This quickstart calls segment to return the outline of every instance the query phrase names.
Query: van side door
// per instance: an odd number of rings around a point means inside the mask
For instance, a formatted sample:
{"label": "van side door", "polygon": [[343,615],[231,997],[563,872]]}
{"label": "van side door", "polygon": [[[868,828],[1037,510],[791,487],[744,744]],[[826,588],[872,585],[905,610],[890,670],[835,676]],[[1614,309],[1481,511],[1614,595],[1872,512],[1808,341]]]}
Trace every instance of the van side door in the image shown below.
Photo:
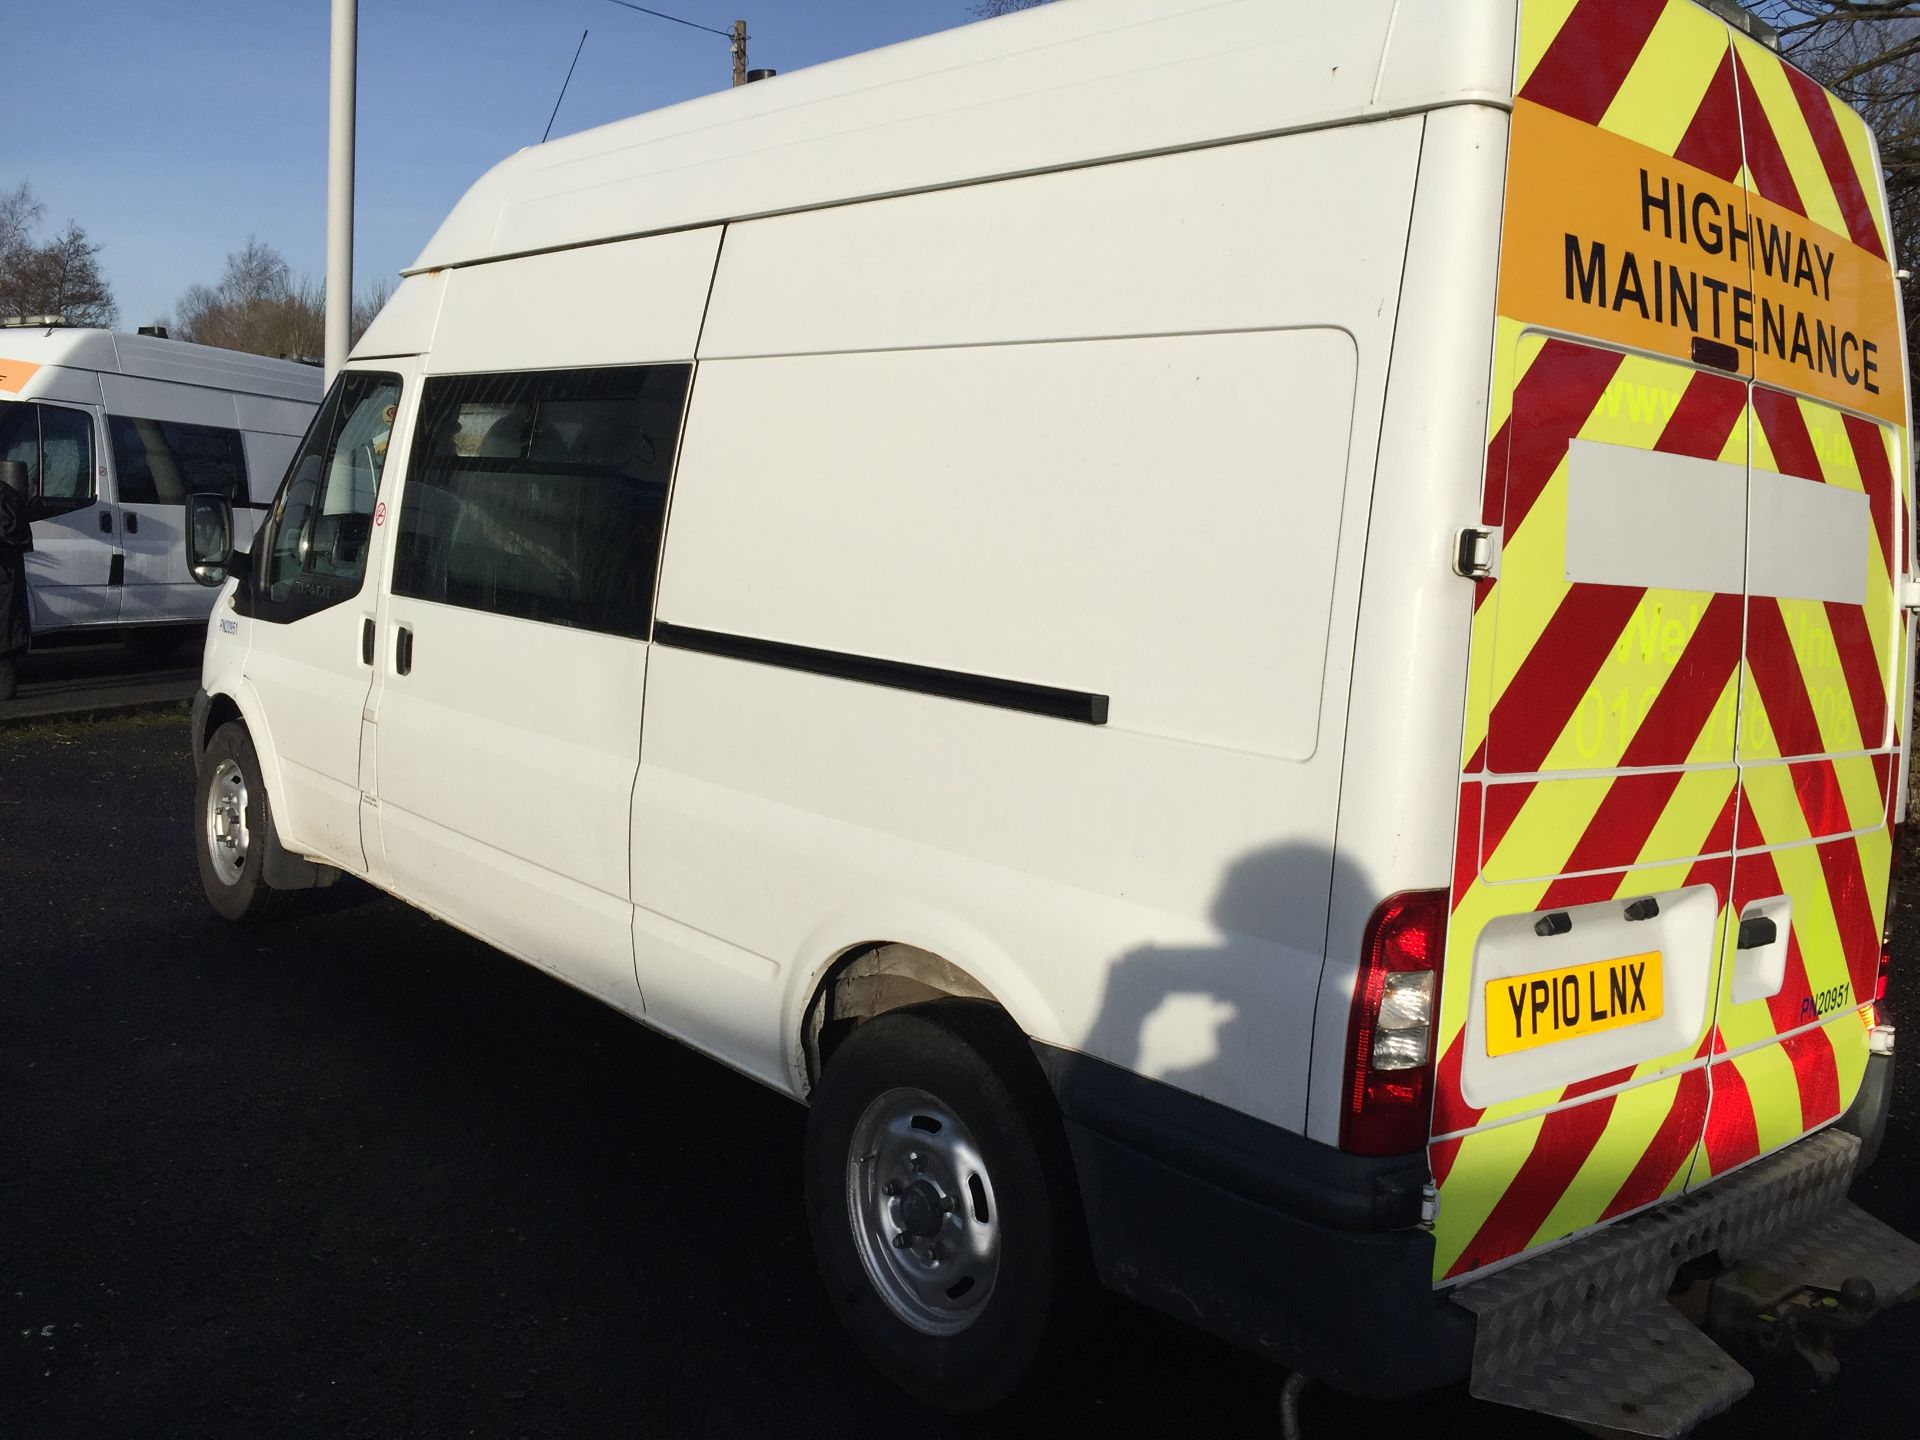
{"label": "van side door", "polygon": [[400,895],[624,1008],[639,1008],[630,937],[629,808],[638,762],[650,616],[668,487],[691,371],[687,362],[426,377],[394,534],[391,591],[381,629],[371,777],[363,772],[386,881]]}
{"label": "van side door", "polygon": [[380,485],[393,444],[404,444],[402,403],[416,361],[342,371],[316,415],[254,544],[252,573],[235,594],[239,623],[252,627],[244,673],[253,704],[254,739],[275,794],[277,828],[288,847],[360,873],[367,868],[359,837],[360,732],[372,674],[372,635],[379,561]]}
{"label": "van side door", "polygon": [[105,472],[94,410],[84,406],[37,401],[0,403],[0,458],[27,464],[33,546],[26,559],[35,632],[114,623],[119,617],[121,599],[117,509],[101,484]]}
{"label": "van side door", "polygon": [[[205,617],[208,594],[193,582],[187,569],[183,531],[186,496],[196,493],[220,494],[242,507],[251,500],[242,434],[233,424],[154,418],[140,411],[121,413],[115,410],[106,417],[123,533],[124,585],[120,619],[126,623],[191,621]],[[206,409],[231,416],[232,398],[221,394]],[[186,388],[145,385],[152,392]]]}

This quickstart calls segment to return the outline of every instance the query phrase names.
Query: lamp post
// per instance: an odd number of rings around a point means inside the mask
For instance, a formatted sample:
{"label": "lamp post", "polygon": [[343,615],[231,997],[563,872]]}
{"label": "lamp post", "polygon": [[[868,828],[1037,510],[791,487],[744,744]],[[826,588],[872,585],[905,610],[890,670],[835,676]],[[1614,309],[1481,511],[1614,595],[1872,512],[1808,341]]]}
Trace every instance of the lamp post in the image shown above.
{"label": "lamp post", "polygon": [[328,385],[345,361],[350,346],[353,293],[353,229],[357,27],[357,0],[332,0],[328,167],[327,246],[324,347],[324,378]]}

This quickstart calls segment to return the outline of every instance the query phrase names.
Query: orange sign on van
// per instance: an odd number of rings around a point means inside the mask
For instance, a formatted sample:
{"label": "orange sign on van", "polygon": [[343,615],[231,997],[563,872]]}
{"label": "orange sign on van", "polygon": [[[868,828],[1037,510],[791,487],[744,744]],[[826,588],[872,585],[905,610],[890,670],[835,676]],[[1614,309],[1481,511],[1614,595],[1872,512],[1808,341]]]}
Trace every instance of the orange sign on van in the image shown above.
{"label": "orange sign on van", "polygon": [[40,368],[37,364],[0,357],[0,391],[20,392],[27,380]]}
{"label": "orange sign on van", "polygon": [[1510,146],[1510,196],[1503,239],[1501,313],[1538,324],[1691,361],[1695,338],[1725,347],[1739,374],[1903,425],[1902,338],[1890,265],[1850,240],[1742,187],[1607,131],[1520,99]]}

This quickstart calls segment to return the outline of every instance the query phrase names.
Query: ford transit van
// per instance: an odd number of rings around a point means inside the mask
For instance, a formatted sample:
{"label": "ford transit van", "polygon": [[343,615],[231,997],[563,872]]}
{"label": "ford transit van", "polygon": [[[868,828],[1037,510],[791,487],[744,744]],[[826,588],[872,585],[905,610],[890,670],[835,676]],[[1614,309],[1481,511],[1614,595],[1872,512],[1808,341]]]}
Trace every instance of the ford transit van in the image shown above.
{"label": "ford transit van", "polygon": [[[1399,1396],[1446,1384],[1620,1433],[1681,1434],[1752,1381],[1688,1315],[1860,1318],[1920,1287],[1920,1249],[1846,1199],[1884,1128],[1892,1054],[1883,929],[1904,799],[1914,565],[1906,335],[1876,145],[1859,118],[1763,42],[1695,0],[1066,1],[652,113],[518,153],[478,180],[427,245],[323,403],[249,556],[213,497],[196,504],[195,571],[220,589],[194,721],[200,873],[221,914],[257,921],[340,871],[358,876],[810,1106],[804,1178],[809,1218],[832,1303],[868,1357],[918,1396],[956,1410],[992,1405],[1028,1374],[1079,1273],[1355,1394]],[[1675,1308],[1670,1290],[1739,1272],[1751,1303]]]}

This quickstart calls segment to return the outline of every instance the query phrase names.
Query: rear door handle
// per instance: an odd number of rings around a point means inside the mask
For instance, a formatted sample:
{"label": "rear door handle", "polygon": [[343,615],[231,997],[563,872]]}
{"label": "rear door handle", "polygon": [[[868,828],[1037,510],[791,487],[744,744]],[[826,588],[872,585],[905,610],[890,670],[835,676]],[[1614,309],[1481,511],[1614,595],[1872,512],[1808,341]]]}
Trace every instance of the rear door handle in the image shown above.
{"label": "rear door handle", "polygon": [[1737,948],[1741,950],[1760,949],[1774,944],[1778,936],[1778,929],[1773,919],[1763,914],[1750,916],[1740,920],[1738,929]]}
{"label": "rear door handle", "polygon": [[403,676],[410,674],[413,660],[413,633],[409,627],[399,626],[396,632],[395,655],[394,660],[396,673]]}

